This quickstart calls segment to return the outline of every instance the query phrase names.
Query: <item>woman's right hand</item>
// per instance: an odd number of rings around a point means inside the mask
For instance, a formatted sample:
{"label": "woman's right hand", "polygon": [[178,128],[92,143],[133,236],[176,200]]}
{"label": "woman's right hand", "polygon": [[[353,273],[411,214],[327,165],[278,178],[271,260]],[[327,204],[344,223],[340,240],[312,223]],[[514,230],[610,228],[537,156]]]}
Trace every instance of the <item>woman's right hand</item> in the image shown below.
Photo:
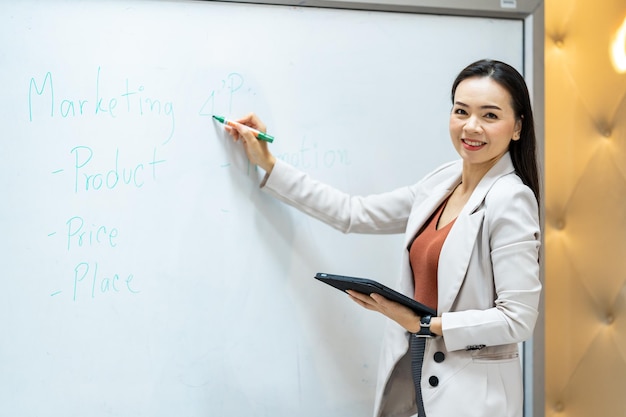
{"label": "woman's right hand", "polygon": [[269,174],[272,170],[276,161],[274,156],[269,150],[267,141],[257,139],[247,126],[262,132],[266,132],[266,126],[253,112],[249,114],[235,121],[240,124],[232,126],[228,125],[225,127],[228,133],[232,136],[235,141],[241,140],[245,151],[248,158],[251,163],[257,165]]}

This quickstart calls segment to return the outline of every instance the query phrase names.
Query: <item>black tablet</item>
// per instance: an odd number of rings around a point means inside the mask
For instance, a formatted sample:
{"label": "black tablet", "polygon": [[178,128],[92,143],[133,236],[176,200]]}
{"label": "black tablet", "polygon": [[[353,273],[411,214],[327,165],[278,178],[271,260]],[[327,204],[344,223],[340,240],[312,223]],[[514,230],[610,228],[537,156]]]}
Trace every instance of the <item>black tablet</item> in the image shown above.
{"label": "black tablet", "polygon": [[436,311],[429,307],[386,286],[376,281],[369,279],[323,273],[316,273],[315,278],[342,291],[351,290],[366,294],[376,293],[381,295],[388,299],[395,301],[410,308],[420,316],[429,315],[436,316]]}

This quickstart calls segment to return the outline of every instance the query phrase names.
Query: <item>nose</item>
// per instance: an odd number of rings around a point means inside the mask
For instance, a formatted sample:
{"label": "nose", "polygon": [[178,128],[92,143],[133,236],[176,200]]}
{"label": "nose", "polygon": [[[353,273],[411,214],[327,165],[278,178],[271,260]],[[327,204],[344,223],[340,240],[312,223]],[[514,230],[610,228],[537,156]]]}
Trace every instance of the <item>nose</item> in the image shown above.
{"label": "nose", "polygon": [[466,119],[466,122],[464,126],[464,131],[468,132],[469,133],[477,133],[482,131],[482,129],[480,121],[476,116],[473,115]]}

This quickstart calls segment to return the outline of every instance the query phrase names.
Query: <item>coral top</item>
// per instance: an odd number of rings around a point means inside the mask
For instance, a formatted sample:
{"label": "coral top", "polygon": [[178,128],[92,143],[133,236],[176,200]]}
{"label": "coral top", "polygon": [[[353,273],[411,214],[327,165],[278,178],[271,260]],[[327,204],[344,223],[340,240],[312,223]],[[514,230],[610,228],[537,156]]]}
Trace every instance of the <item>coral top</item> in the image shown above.
{"label": "coral top", "polygon": [[414,279],[415,293],[414,291],[414,299],[436,310],[437,310],[438,303],[437,276],[439,259],[442,246],[450,230],[456,219],[439,229],[437,227],[442,212],[447,202],[446,199],[431,217],[417,236],[412,243],[409,250],[409,257]]}

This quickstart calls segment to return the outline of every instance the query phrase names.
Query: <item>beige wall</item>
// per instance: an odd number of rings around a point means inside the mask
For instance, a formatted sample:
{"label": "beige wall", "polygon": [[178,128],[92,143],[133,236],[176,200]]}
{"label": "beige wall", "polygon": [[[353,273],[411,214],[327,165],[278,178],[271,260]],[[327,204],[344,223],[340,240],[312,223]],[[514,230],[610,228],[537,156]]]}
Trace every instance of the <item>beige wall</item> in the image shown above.
{"label": "beige wall", "polygon": [[[545,85],[546,91],[545,114],[545,202],[546,208],[545,231],[545,338],[546,342],[545,361],[546,416],[591,417],[626,416],[626,73],[619,73],[611,59],[610,47],[621,25],[626,38],[626,0],[545,0]],[[626,56],[626,39],[617,44],[618,55]]]}

